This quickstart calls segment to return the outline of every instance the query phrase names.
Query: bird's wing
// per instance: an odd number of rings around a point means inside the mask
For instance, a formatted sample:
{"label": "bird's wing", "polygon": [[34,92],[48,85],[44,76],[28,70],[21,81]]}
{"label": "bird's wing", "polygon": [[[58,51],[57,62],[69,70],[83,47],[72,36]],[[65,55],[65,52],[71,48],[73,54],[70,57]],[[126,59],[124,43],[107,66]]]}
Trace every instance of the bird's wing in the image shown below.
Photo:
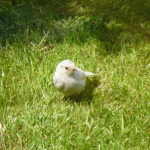
{"label": "bird's wing", "polygon": [[78,68],[75,68],[78,70],[74,72],[74,78],[78,80],[84,80],[86,76],[85,72],[82,70]]}
{"label": "bird's wing", "polygon": [[74,76],[76,79],[81,79],[81,80],[87,77],[87,76],[96,75],[98,75],[91,72],[85,71],[84,71],[81,69],[77,68],[77,72],[76,70]]}

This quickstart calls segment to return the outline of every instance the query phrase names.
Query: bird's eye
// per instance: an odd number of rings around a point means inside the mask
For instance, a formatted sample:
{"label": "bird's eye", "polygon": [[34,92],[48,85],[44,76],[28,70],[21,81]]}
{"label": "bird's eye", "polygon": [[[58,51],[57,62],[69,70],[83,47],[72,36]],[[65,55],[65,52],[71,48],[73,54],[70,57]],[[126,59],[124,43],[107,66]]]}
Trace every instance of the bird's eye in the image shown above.
{"label": "bird's eye", "polygon": [[68,67],[65,67],[66,70],[68,70]]}

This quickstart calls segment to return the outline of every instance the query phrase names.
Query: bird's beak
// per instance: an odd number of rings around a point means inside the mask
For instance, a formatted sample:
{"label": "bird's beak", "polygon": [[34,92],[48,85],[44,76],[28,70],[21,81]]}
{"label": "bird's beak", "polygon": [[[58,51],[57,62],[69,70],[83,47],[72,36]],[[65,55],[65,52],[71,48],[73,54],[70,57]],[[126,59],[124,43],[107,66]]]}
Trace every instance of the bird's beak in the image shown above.
{"label": "bird's beak", "polygon": [[77,70],[76,68],[69,68],[71,69],[69,70],[73,72]]}

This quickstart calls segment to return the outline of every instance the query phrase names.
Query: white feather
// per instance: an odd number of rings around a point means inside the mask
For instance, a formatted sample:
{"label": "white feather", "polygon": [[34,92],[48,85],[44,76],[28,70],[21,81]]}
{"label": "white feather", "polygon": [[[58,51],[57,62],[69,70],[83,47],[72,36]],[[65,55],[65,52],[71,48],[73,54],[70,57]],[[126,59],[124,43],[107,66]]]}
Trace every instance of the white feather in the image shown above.
{"label": "white feather", "polygon": [[93,75],[97,75],[91,72],[84,71],[81,69],[77,68],[73,62],[69,60],[64,60],[57,65],[55,73],[53,77],[54,84],[57,89],[61,92],[68,96],[78,94],[84,89],[86,82],[85,78],[88,76]]}

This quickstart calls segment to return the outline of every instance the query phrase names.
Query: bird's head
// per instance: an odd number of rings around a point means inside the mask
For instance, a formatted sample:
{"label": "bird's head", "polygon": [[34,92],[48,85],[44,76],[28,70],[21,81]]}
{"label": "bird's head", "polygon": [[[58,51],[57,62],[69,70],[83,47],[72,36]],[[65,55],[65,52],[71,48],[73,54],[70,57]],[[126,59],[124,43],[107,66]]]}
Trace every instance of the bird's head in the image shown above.
{"label": "bird's head", "polygon": [[73,74],[77,69],[75,65],[72,61],[68,60],[65,60],[61,62],[57,67],[58,70],[62,73],[69,76],[72,76]]}

